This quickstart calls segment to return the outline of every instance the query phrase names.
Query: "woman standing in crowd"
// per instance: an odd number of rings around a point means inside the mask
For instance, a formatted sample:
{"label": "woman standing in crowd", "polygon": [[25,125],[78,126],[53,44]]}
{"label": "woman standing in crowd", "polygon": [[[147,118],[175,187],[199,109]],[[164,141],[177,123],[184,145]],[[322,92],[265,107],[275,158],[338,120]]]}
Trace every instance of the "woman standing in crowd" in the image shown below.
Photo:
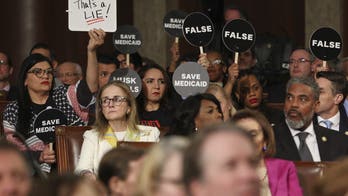
{"label": "woman standing in crowd", "polygon": [[266,195],[279,196],[287,195],[300,196],[302,195],[302,191],[299,182],[295,166],[293,162],[285,160],[273,158],[272,157],[275,153],[275,140],[273,130],[271,126],[268,122],[266,118],[259,112],[246,109],[238,111],[232,118],[232,121],[236,123],[239,126],[243,128],[253,136],[254,144],[255,142],[261,160],[258,167],[258,172],[261,184],[261,194],[262,196]]}
{"label": "woman standing in crowd", "polygon": [[182,179],[183,167],[183,154],[187,147],[189,142],[186,138],[176,137],[169,137],[171,138],[166,138],[152,148],[145,157],[138,179],[137,185],[135,189],[135,196],[163,196],[161,195],[170,196],[184,196],[185,192]]}
{"label": "woman standing in crowd", "polygon": [[171,94],[171,87],[169,78],[165,71],[161,66],[157,65],[148,65],[143,67],[138,71],[139,75],[142,80],[142,91],[137,99],[138,107],[138,112],[140,120],[140,123],[144,125],[155,126],[159,128],[167,128],[172,125],[173,114],[174,112],[174,107],[169,98]]}
{"label": "woman standing in crowd", "polygon": [[176,112],[173,123],[170,130],[169,135],[179,135],[188,136],[193,134],[197,132],[201,129],[212,124],[222,122],[223,120],[223,116],[219,101],[212,95],[204,93],[205,94],[199,94],[192,96],[190,96],[181,103]]}
{"label": "woman standing in crowd", "polygon": [[97,95],[96,114],[95,128],[84,133],[84,139],[78,164],[75,172],[81,175],[85,175],[90,177],[95,178],[101,158],[107,151],[117,146],[117,141],[135,141],[158,142],[160,133],[156,127],[153,127],[137,125],[138,119],[135,99],[132,95],[127,85],[118,81],[114,81],[107,84],[100,89]]}
{"label": "woman standing in crowd", "polygon": [[[51,167],[47,164],[55,163],[55,153],[40,139],[38,137],[34,129],[33,123],[40,112],[48,108],[52,108],[60,110],[64,114],[63,119],[66,119],[67,125],[83,125],[85,124],[75,112],[72,105],[70,104],[67,92],[68,87],[62,86],[53,89],[53,70],[52,65],[49,59],[39,54],[32,54],[23,61],[19,74],[18,87],[19,93],[18,100],[9,104],[5,110],[3,120],[4,130],[7,140],[17,145],[22,150],[28,150],[33,152],[38,159],[39,162],[43,171],[49,172]],[[30,149],[27,149],[25,145],[17,137],[15,132],[21,134],[24,138]],[[77,104],[75,107],[79,107]]]}

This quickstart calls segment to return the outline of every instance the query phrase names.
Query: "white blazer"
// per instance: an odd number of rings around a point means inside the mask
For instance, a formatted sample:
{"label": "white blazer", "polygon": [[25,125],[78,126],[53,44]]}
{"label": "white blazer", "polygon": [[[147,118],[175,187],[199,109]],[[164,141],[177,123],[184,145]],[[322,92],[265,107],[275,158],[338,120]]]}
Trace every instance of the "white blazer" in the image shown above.
{"label": "white blazer", "polygon": [[[82,146],[80,155],[77,166],[75,170],[75,174],[79,174],[83,171],[89,171],[95,174],[97,174],[100,161],[105,153],[112,149],[112,146],[104,139],[100,135],[95,129],[88,130],[83,134],[84,140]],[[140,141],[145,142],[159,142],[159,138],[160,132],[157,127],[138,125],[140,132]],[[127,141],[129,140],[124,140]]]}

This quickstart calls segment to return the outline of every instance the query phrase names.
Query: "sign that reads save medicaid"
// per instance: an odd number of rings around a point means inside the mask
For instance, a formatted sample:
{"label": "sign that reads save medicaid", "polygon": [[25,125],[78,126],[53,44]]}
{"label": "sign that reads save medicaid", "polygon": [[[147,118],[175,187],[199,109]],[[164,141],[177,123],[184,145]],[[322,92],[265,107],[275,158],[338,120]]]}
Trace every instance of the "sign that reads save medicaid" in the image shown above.
{"label": "sign that reads save medicaid", "polygon": [[116,49],[120,51],[121,53],[125,54],[129,54],[137,52],[141,45],[142,41],[141,35],[139,31],[133,26],[127,25],[123,26],[120,26],[114,34],[113,37],[113,43]]}
{"label": "sign that reads save medicaid", "polygon": [[88,31],[94,28],[100,28],[107,32],[115,32],[117,28],[117,0],[68,0],[68,26],[69,30],[74,31]]}
{"label": "sign that reads save medicaid", "polygon": [[181,64],[174,72],[172,81],[175,89],[181,96],[186,98],[187,97],[194,94],[201,93],[205,92],[208,87],[209,83],[209,76],[206,69],[205,69],[199,64],[195,62],[188,62]]}
{"label": "sign that reads save medicaid", "polygon": [[33,126],[34,130],[33,130],[37,137],[43,141],[45,143],[51,143],[55,141],[55,127],[59,125],[67,125],[67,120],[65,115],[61,110],[55,109],[51,107],[47,107],[47,108],[39,113],[34,120]]}
{"label": "sign that reads save medicaid", "polygon": [[252,47],[255,42],[256,38],[256,35],[255,30],[251,24],[247,21],[242,19],[235,19],[237,20],[232,20],[226,23],[224,27],[222,32],[222,36],[223,42],[228,49],[233,52],[243,52],[247,50]]}
{"label": "sign that reads save medicaid", "polygon": [[182,31],[184,21],[187,14],[184,12],[177,10],[173,10],[169,12],[168,12],[164,18],[163,21],[163,25],[166,32],[175,37],[181,37],[183,36]]}
{"label": "sign that reads save medicaid", "polygon": [[198,12],[195,12],[190,14],[185,18],[183,26],[183,34],[186,40],[192,45],[197,47],[201,46],[205,46],[209,44],[212,41],[214,33],[214,26],[210,18],[202,13]]}
{"label": "sign that reads save medicaid", "polygon": [[342,49],[342,40],[340,36],[334,29],[327,27],[322,27],[324,28],[320,28],[313,33],[310,40],[310,49],[314,56],[315,56],[319,59],[326,61],[332,60],[336,58],[340,53]]}
{"label": "sign that reads save medicaid", "polygon": [[112,73],[109,79],[109,82],[117,80],[118,81],[120,81],[128,85],[134,97],[137,97],[140,93],[142,88],[142,84],[140,76],[134,70],[127,68],[120,68],[122,69],[118,69]]}

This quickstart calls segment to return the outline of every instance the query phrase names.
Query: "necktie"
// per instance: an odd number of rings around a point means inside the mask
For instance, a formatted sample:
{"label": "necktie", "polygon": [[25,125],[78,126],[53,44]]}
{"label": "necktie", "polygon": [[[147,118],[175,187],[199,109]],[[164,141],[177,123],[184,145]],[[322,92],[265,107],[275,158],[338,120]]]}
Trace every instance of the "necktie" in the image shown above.
{"label": "necktie", "polygon": [[309,149],[306,143],[306,137],[307,137],[309,133],[305,132],[301,132],[296,135],[298,136],[300,141],[299,152],[300,156],[302,161],[313,161],[313,159],[310,151],[309,150]]}
{"label": "necktie", "polygon": [[331,129],[331,127],[333,123],[329,120],[322,120],[321,122],[325,124],[326,128]]}

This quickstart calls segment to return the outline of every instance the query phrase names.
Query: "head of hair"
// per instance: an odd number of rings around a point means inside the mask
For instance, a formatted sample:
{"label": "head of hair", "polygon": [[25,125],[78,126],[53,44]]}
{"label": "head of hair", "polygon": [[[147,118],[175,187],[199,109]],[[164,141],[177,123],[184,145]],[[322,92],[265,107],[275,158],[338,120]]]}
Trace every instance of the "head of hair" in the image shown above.
{"label": "head of hair", "polygon": [[266,157],[273,157],[276,151],[276,146],[273,129],[272,127],[265,116],[261,113],[254,110],[244,109],[236,112],[232,117],[232,121],[236,123],[240,120],[247,119],[251,119],[256,121],[260,126],[262,130],[264,141],[266,144],[266,151],[263,152],[263,156]]}
{"label": "head of hair", "polygon": [[155,195],[155,193],[158,188],[158,186],[161,181],[161,176],[165,166],[173,155],[177,153],[183,155],[184,152],[189,144],[189,140],[186,138],[176,136],[172,136],[167,138],[161,139],[160,143],[157,144],[152,147],[145,156],[143,165],[139,175],[135,195],[140,196],[148,196]]}
{"label": "head of hair", "polygon": [[[155,64],[151,64],[153,65],[148,65],[144,66],[139,69],[138,73],[142,81],[142,78],[143,80],[145,76],[148,71],[152,69],[156,69],[160,71],[162,74],[164,78],[166,85],[163,95],[163,96],[160,101],[160,107],[162,107],[168,109],[170,108],[169,101],[168,92],[171,86],[170,78],[169,77],[164,69],[164,68],[159,65]],[[144,92],[144,88],[142,88],[142,90],[137,98],[138,108],[139,113],[142,113],[145,109],[147,103],[147,99]]]}
{"label": "head of hair", "polygon": [[115,58],[112,56],[104,54],[99,54],[98,53],[97,58],[98,63],[109,64],[113,64],[117,67],[115,68],[119,68],[120,66],[120,62],[116,59],[118,58]]}
{"label": "head of hair", "polygon": [[196,132],[195,131],[196,126],[195,123],[195,119],[198,115],[201,107],[201,104],[202,100],[207,100],[212,102],[217,106],[218,110],[221,114],[222,116],[222,112],[220,104],[218,100],[213,95],[206,93],[202,93],[204,94],[198,94],[191,96],[190,96],[182,102],[176,111],[173,124],[171,127],[171,129],[170,133],[176,135],[182,135],[187,136],[191,135]]}
{"label": "head of hair", "polygon": [[286,86],[286,92],[288,92],[290,87],[295,84],[300,84],[305,85],[309,87],[310,87],[311,91],[312,91],[314,100],[317,101],[319,100],[320,90],[320,89],[318,85],[312,77],[291,77]]}
{"label": "head of hair", "polygon": [[244,138],[251,143],[250,145],[254,146],[251,136],[247,132],[240,128],[228,123],[219,124],[207,127],[194,137],[184,154],[184,163],[183,180],[187,190],[189,190],[189,186],[192,181],[197,180],[201,180],[203,177],[203,166],[201,158],[203,154],[202,149],[207,140],[214,135],[225,133],[238,135]]}
{"label": "head of hair", "polygon": [[31,49],[29,53],[30,56],[32,54],[33,50],[38,49],[44,49],[49,51],[50,55],[49,59],[51,60],[49,61],[55,61],[56,59],[56,57],[54,51],[50,48],[48,44],[40,42],[39,42],[35,44],[34,45]]}
{"label": "head of hair", "polygon": [[83,75],[81,65],[80,65],[77,63],[69,61],[65,61],[62,63],[58,64],[55,70],[57,72],[58,72],[61,66],[66,63],[69,63],[69,65],[73,66],[75,70],[75,72],[73,73],[79,74],[77,75],[81,76]]}
{"label": "head of hair", "polygon": [[129,172],[129,163],[133,161],[135,161],[139,159],[143,156],[144,152],[142,149],[131,147],[124,147],[120,146],[109,151],[105,154],[100,162],[98,174],[98,177],[105,186],[108,187],[109,181],[113,176],[115,176],[121,180],[126,180]]}
{"label": "head of hair", "polygon": [[138,52],[130,54],[130,63],[134,64],[134,70],[136,70],[136,71],[142,67],[142,59],[141,55]]}
{"label": "head of hair", "polygon": [[126,95],[128,106],[130,107],[130,111],[127,115],[126,113],[127,127],[132,131],[139,131],[137,127],[138,121],[137,109],[136,105],[136,101],[129,88],[128,85],[120,81],[114,81],[109,82],[105,85],[98,91],[96,99],[96,114],[95,127],[103,136],[106,131],[108,127],[109,126],[108,121],[105,117],[102,111],[101,98],[101,96],[105,89],[106,89],[111,86],[115,86],[121,89]]}
{"label": "head of hair", "polygon": [[[18,91],[18,118],[16,128],[17,132],[18,131],[25,137],[27,137],[29,133],[30,121],[30,120],[32,116],[31,111],[31,106],[32,102],[26,84],[25,86],[25,81],[27,77],[27,73],[30,69],[32,67],[36,64],[42,62],[46,62],[52,67],[51,61],[46,57],[41,55],[42,54],[33,54],[29,56],[23,61],[23,62],[20,69],[18,77],[18,85],[17,83]],[[52,90],[54,88],[51,88],[51,92]],[[53,79],[52,82],[54,81]]]}
{"label": "head of hair", "polygon": [[342,94],[343,96],[343,98],[341,102],[342,103],[344,102],[346,95],[347,97],[347,92],[348,84],[344,74],[340,73],[341,72],[326,71],[324,72],[318,72],[317,75],[317,79],[322,78],[324,78],[330,81],[332,86],[331,90],[332,90],[333,95]]}

